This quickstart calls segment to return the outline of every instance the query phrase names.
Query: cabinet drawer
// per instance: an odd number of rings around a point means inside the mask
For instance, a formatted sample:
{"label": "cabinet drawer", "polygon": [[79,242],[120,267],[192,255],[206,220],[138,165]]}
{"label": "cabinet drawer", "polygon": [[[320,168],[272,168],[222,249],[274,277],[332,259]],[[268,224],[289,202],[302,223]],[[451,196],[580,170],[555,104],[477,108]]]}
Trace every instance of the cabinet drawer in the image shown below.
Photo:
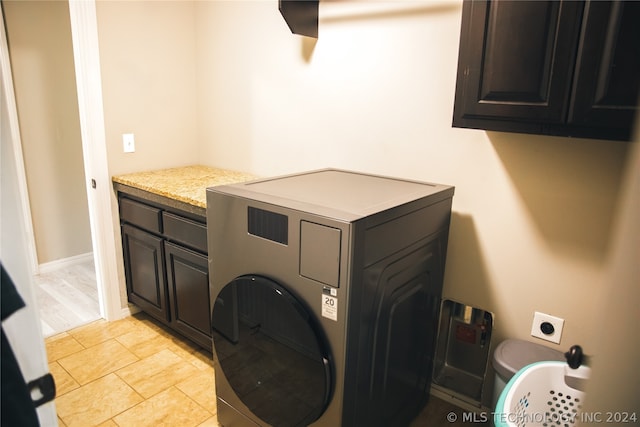
{"label": "cabinet drawer", "polygon": [[154,207],[125,198],[120,198],[120,216],[122,220],[150,231],[158,233],[162,232],[161,215],[161,210]]}
{"label": "cabinet drawer", "polygon": [[161,213],[163,217],[164,233],[168,239],[179,242],[207,254],[207,239],[206,226],[195,221],[166,212]]}

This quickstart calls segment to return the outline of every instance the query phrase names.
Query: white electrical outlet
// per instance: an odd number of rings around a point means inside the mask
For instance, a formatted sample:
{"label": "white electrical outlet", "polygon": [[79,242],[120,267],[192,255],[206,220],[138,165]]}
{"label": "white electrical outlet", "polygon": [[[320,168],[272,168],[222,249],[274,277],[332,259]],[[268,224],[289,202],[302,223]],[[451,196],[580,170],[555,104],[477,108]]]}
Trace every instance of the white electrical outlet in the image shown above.
{"label": "white electrical outlet", "polygon": [[130,133],[126,133],[128,134],[122,134],[123,148],[124,152],[127,153],[131,153],[135,152],[135,143],[134,134]]}
{"label": "white electrical outlet", "polygon": [[535,311],[531,331],[532,336],[558,344],[560,343],[564,323],[564,319]]}

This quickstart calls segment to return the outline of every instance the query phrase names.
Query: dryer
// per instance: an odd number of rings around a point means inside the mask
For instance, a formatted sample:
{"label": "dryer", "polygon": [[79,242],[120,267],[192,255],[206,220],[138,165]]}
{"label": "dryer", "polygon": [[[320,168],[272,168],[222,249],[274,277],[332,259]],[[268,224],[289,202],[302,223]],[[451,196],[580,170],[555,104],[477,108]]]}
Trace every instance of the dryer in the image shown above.
{"label": "dryer", "polygon": [[453,186],[412,181],[335,169],[326,169],[207,189],[207,220],[215,376],[219,423],[225,427],[246,426],[406,426],[420,411],[429,398],[453,193]]}

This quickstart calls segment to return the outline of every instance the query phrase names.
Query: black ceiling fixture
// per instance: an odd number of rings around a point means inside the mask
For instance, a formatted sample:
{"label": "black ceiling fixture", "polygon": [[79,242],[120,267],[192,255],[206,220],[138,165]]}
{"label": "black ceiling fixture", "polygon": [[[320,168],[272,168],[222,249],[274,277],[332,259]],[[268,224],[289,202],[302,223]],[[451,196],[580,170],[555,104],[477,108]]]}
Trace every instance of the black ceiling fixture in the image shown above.
{"label": "black ceiling fixture", "polygon": [[292,33],[315,38],[318,38],[318,20],[319,0],[279,0],[279,10],[290,29]]}

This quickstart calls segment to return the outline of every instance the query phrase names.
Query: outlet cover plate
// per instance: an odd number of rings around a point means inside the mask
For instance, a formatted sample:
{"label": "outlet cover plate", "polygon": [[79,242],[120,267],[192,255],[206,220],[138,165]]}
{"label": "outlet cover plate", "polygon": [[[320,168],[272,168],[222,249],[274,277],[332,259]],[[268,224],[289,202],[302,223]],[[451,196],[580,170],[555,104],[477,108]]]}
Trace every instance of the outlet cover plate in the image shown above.
{"label": "outlet cover plate", "polygon": [[[564,323],[564,319],[539,312],[535,312],[534,314],[531,332],[531,336],[558,344],[560,343]],[[541,330],[541,325],[546,322],[550,323],[553,327],[554,331],[550,334],[546,334]]]}

